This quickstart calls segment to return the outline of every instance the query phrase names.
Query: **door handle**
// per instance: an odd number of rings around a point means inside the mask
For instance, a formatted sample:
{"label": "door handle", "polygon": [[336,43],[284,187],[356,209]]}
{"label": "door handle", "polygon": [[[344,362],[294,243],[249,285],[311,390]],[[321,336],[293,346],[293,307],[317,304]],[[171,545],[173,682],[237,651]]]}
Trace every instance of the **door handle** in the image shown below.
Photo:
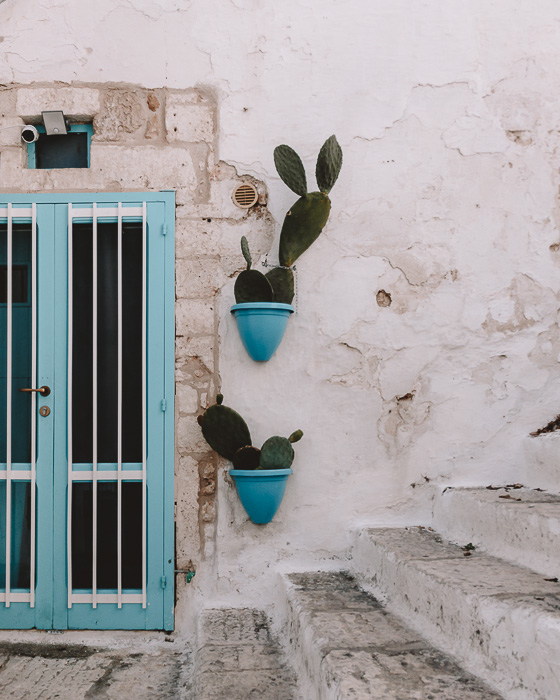
{"label": "door handle", "polygon": [[45,397],[49,395],[51,393],[51,389],[47,386],[45,385],[37,389],[33,388],[20,388],[19,391],[29,393],[36,392],[40,394]]}

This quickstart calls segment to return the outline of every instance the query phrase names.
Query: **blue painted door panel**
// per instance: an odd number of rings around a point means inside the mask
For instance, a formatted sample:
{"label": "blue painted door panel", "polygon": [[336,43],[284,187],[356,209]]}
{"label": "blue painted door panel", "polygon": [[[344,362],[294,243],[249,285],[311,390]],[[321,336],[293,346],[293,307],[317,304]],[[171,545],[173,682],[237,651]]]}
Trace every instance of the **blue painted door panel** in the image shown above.
{"label": "blue painted door panel", "polygon": [[[2,242],[2,210],[9,201],[14,206],[37,205],[37,384],[51,386],[51,396],[40,398],[36,405],[50,408],[50,416],[37,418],[36,555],[35,607],[26,602],[14,602],[8,607],[0,601],[0,628],[81,629],[173,629],[174,596],[173,448],[174,380],[174,192],[159,193],[0,195],[0,287],[6,247]],[[140,289],[137,273],[123,265],[123,467],[122,607],[117,606],[115,584],[117,474],[112,451],[111,420],[98,427],[98,469],[105,473],[97,488],[97,606],[92,603],[91,543],[92,535],[92,461],[77,423],[92,410],[91,394],[80,385],[80,355],[88,355],[88,338],[75,336],[87,332],[87,324],[80,326],[80,309],[74,310],[74,354],[80,352],[74,365],[73,418],[73,472],[72,504],[70,528],[68,517],[68,306],[69,302],[68,259],[69,208],[88,210],[73,219],[73,265],[86,264],[80,275],[87,277],[87,251],[79,253],[80,245],[92,246],[92,202],[101,208],[123,206],[123,259],[127,260],[141,226],[134,217],[126,217],[126,208],[146,206],[147,237],[146,410],[146,607],[137,601],[142,591],[138,576],[142,525],[140,517],[142,497],[141,480],[125,478],[127,470],[141,471],[141,462],[132,445],[135,428],[129,416],[137,415],[138,396],[130,389],[127,403],[126,367],[138,357],[130,318],[138,313],[131,288]],[[15,226],[13,265],[18,267],[19,300],[13,304],[14,362],[12,374],[14,391],[12,446],[14,469],[30,470],[29,441],[31,419],[29,395],[18,392],[20,386],[30,386],[30,305],[29,240],[23,235],[16,241]],[[113,275],[115,218],[98,222],[98,344],[98,393],[106,404],[98,407],[99,425],[113,410],[112,399],[99,388],[104,381],[110,394],[114,343],[110,332],[112,288],[107,280]],[[12,481],[12,590],[25,590],[28,561],[30,482]],[[4,341],[7,308],[0,289],[0,471],[6,454],[6,345]],[[0,481],[0,593],[5,579],[6,525],[6,485]],[[90,281],[81,279],[72,286],[75,308]],[[68,589],[69,549],[73,560],[71,598]],[[91,310],[91,291],[84,304]],[[73,535],[68,548],[68,531]],[[135,602],[125,602],[131,594]]]}

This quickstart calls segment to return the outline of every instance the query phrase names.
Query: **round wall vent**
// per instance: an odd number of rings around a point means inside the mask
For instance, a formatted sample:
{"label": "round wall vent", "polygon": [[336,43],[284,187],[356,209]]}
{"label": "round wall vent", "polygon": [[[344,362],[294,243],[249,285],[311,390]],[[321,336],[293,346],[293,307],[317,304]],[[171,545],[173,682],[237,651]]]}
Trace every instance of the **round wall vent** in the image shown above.
{"label": "round wall vent", "polygon": [[246,183],[238,186],[234,191],[232,197],[234,204],[240,208],[247,209],[255,205],[258,200],[258,193],[256,189],[252,184]]}

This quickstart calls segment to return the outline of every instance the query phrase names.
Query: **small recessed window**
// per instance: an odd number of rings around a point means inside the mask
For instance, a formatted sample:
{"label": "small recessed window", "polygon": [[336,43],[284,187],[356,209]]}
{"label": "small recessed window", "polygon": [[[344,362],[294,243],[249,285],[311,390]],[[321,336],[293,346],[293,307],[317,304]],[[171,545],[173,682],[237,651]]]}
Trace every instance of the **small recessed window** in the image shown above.
{"label": "small recessed window", "polygon": [[46,135],[44,126],[37,126],[40,135],[37,141],[28,145],[28,168],[37,169],[90,168],[90,146],[93,129],[92,124],[70,124],[66,135]]}

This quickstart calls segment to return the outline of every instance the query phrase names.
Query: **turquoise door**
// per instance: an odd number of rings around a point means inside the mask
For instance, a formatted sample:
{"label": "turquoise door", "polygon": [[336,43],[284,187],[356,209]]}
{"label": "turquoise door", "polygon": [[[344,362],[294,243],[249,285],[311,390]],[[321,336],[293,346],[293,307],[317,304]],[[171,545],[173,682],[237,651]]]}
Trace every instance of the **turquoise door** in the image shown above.
{"label": "turquoise door", "polygon": [[174,193],[46,195],[0,195],[0,628],[79,629],[173,629],[174,590],[173,456],[174,336]]}

